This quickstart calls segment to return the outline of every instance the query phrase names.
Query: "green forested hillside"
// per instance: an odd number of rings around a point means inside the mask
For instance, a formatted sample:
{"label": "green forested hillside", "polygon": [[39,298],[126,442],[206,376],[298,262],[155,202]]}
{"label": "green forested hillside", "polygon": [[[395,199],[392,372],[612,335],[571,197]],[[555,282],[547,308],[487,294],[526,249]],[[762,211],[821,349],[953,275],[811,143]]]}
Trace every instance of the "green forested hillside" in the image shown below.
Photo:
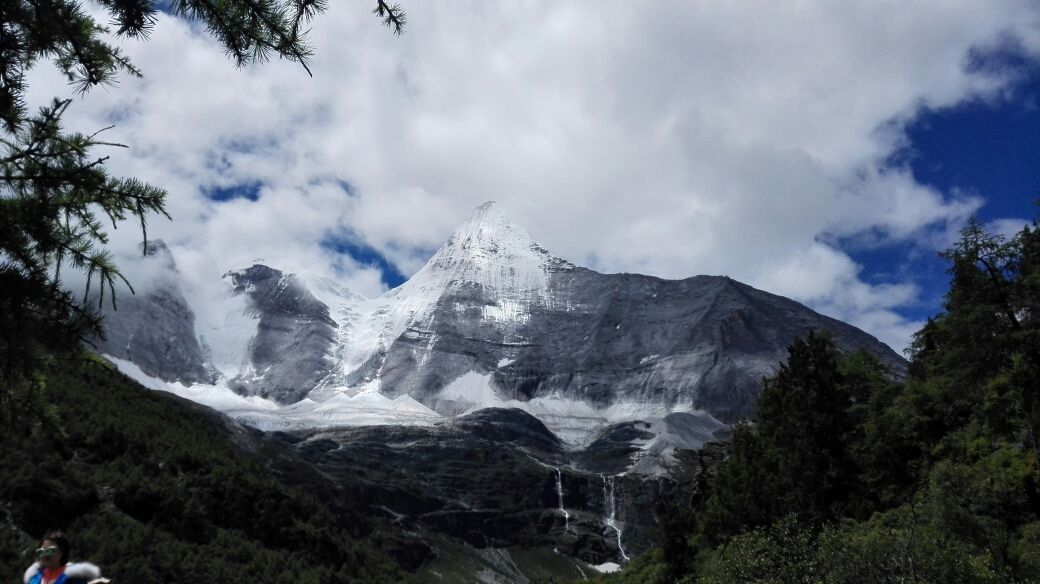
{"label": "green forested hillside", "polygon": [[16,583],[31,560],[28,554],[46,530],[64,529],[74,543],[73,559],[93,561],[114,581],[139,584],[185,582],[270,583],[397,582],[407,578],[392,561],[352,539],[321,503],[281,483],[260,461],[230,441],[231,430],[221,430],[190,406],[162,393],[146,391],[99,360],[90,359],[80,364],[56,368],[46,373],[44,401],[54,406],[54,425],[44,424],[31,433],[6,427],[0,433],[0,581]]}
{"label": "green forested hillside", "polygon": [[1040,233],[1035,222],[1009,241],[986,233],[980,221],[972,218],[955,247],[942,254],[948,261],[951,284],[942,310],[915,337],[910,353],[910,377],[904,381],[891,380],[882,364],[867,353],[840,354],[824,333],[791,344],[788,361],[776,377],[765,380],[755,423],[736,426],[728,455],[711,481],[704,481],[696,499],[673,513],[663,532],[663,547],[636,560],[622,572],[599,580],[620,583],[818,583],[920,582],[925,583],[1040,582],[1040,475],[1036,461],[1040,436]]}

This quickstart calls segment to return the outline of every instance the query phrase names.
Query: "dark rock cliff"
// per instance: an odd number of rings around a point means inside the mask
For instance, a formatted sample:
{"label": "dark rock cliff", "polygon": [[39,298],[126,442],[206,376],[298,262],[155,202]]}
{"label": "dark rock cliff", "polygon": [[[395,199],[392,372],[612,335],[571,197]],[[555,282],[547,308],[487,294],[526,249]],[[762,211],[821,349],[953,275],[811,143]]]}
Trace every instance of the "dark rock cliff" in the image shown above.
{"label": "dark rock cliff", "polygon": [[297,402],[327,378],[334,365],[332,358],[337,324],[329,315],[329,309],[312,295],[296,276],[262,265],[255,265],[247,269],[229,272],[225,277],[230,279],[235,294],[246,294],[249,299],[249,309],[259,316],[256,333],[249,345],[249,358],[252,370],[237,377],[229,382],[229,387],[245,395],[259,395],[283,404]]}
{"label": "dark rock cliff", "polygon": [[104,324],[106,336],[105,341],[98,341],[97,347],[100,352],[133,362],[146,374],[169,381],[181,382],[187,385],[194,383],[213,383],[219,374],[208,366],[206,357],[195,331],[195,315],[172,276],[176,270],[170,250],[162,240],[153,240],[146,243],[144,261],[155,273],[163,275],[151,282],[145,282],[137,294],[123,293],[118,294],[116,309],[106,300],[103,306]]}
{"label": "dark rock cliff", "polygon": [[[630,274],[605,275],[581,268],[566,267],[552,274],[548,306],[534,307],[528,319],[507,329],[480,317],[482,309],[496,300],[477,287],[463,287],[439,299],[430,330],[409,330],[389,347],[383,369],[383,392],[392,395],[407,393],[432,406],[439,389],[466,371],[490,372],[509,397],[522,400],[555,394],[603,408],[619,402],[656,403],[668,407],[689,403],[728,423],[754,414],[762,377],[775,374],[793,338],[815,331],[830,331],[840,349],[851,351],[863,346],[891,365],[895,376],[905,375],[905,361],[888,346],[855,327],[817,313],[791,300],[759,290],[725,277],[701,276],[675,281]],[[429,338],[437,339],[431,350]]]}

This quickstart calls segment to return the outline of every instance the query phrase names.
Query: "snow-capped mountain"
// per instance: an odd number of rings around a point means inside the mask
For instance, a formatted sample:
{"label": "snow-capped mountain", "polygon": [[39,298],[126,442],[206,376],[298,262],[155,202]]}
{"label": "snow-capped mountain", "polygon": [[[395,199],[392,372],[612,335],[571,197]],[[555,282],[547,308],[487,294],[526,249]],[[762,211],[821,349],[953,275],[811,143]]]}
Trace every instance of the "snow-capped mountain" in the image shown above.
{"label": "snow-capped mountain", "polygon": [[110,356],[131,361],[151,376],[171,382],[194,383],[215,383],[219,377],[219,372],[213,368],[196,332],[196,317],[182,294],[176,279],[178,275],[171,252],[160,239],[146,243],[143,262],[147,263],[154,280],[148,288],[135,295],[119,294],[118,311],[113,312],[107,300],[103,306],[109,310],[104,320],[106,339],[98,341],[100,350]]}
{"label": "snow-capped mountain", "polygon": [[304,269],[290,260],[267,258],[232,268],[223,276],[224,298],[195,305],[178,277],[171,253],[162,242],[150,242],[138,271],[153,275],[137,296],[122,295],[119,311],[106,314],[108,340],[98,346],[121,370],[150,388],[168,391],[219,410],[256,429],[290,431],[266,436],[330,479],[359,514],[395,539],[386,549],[409,562],[445,554],[503,582],[527,582],[516,575],[509,549],[544,549],[597,566],[614,566],[655,545],[666,510],[694,496],[694,477],[711,469],[725,454],[717,442],[740,416],[752,416],[762,377],[776,373],[791,341],[811,330],[829,330],[844,351],[865,346],[903,375],[906,362],[874,337],[794,302],[723,277],[701,276],[675,281],[634,274],[601,274],[554,257],[504,216],[493,202],[480,206],[411,280],[373,300],[351,293],[330,277]]}
{"label": "snow-capped mountain", "polygon": [[[725,277],[701,276],[675,281],[634,274],[601,274],[554,257],[504,216],[494,202],[480,206],[410,280],[376,299],[367,299],[342,288],[330,278],[301,269],[290,262],[257,262],[227,272],[228,295],[220,315],[193,323],[199,340],[178,334],[168,340],[168,346],[196,343],[201,350],[181,351],[194,357],[176,366],[155,367],[155,345],[136,347],[111,342],[102,348],[151,385],[170,388],[262,428],[322,427],[380,422],[426,424],[485,407],[518,407],[536,416],[568,444],[587,444],[607,425],[640,419],[658,423],[672,413],[668,427],[701,427],[700,436],[744,416],[752,416],[761,378],[776,373],[791,340],[812,330],[829,330],[845,351],[865,346],[901,373],[906,363],[892,350],[868,334],[790,300],[755,289]],[[180,297],[179,331],[195,316],[173,283],[162,288],[166,304]],[[120,311],[108,315],[109,328],[133,330],[144,311]],[[151,326],[165,317],[146,310]]]}

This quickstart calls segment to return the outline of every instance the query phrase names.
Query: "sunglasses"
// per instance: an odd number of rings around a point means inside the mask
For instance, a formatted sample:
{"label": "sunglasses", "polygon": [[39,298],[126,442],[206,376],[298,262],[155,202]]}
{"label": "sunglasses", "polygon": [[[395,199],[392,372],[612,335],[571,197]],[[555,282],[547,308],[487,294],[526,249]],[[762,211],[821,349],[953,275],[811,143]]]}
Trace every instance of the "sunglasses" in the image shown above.
{"label": "sunglasses", "polygon": [[52,546],[47,548],[41,548],[36,550],[35,554],[37,558],[41,559],[52,556],[59,551],[56,546]]}

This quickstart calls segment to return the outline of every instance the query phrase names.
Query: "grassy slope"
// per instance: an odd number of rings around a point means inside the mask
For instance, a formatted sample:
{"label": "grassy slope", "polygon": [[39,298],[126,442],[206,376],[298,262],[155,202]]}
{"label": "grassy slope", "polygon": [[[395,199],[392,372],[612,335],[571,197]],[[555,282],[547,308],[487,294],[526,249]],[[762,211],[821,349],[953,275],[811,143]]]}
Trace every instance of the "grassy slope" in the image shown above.
{"label": "grassy slope", "polygon": [[390,560],[351,538],[322,503],[283,483],[254,456],[235,444],[237,430],[216,416],[200,416],[198,409],[162,393],[147,391],[102,362],[92,361],[79,367],[56,370],[48,374],[46,400],[56,406],[61,429],[43,428],[33,436],[12,436],[9,429],[0,429],[0,581],[16,582],[31,561],[27,553],[46,530],[64,529],[74,543],[73,559],[95,561],[113,581],[143,584],[166,582],[322,582],[397,582],[409,578]]}

